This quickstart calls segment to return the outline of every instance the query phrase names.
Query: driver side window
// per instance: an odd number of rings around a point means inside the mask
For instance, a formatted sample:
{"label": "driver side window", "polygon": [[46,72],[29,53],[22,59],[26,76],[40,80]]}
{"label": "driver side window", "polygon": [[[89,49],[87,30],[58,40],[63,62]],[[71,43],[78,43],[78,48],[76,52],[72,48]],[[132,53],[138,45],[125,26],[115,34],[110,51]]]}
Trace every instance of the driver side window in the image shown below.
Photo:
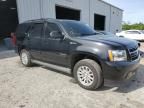
{"label": "driver side window", "polygon": [[47,23],[47,26],[45,30],[45,37],[48,38],[55,38],[50,35],[52,32],[57,32],[61,33],[61,31],[57,24],[53,23]]}

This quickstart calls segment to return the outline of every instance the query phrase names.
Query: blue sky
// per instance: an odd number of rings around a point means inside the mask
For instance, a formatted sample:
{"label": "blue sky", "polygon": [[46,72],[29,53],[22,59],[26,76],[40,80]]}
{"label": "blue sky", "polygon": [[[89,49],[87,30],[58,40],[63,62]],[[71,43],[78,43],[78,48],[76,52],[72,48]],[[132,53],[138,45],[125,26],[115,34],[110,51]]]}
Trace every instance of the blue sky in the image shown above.
{"label": "blue sky", "polygon": [[124,10],[123,17],[123,21],[129,22],[132,23],[143,22],[144,24],[144,0],[103,0],[114,5]]}

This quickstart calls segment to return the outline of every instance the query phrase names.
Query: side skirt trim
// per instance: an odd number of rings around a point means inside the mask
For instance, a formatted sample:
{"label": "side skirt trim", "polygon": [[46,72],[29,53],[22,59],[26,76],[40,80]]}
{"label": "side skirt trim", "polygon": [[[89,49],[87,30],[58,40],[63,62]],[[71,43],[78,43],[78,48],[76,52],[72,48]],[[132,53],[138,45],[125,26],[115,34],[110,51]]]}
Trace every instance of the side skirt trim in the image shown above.
{"label": "side skirt trim", "polygon": [[35,60],[32,59],[31,62],[37,64],[41,65],[54,69],[61,71],[66,73],[71,74],[71,69],[65,67],[59,66],[53,64],[47,63],[41,61]]}

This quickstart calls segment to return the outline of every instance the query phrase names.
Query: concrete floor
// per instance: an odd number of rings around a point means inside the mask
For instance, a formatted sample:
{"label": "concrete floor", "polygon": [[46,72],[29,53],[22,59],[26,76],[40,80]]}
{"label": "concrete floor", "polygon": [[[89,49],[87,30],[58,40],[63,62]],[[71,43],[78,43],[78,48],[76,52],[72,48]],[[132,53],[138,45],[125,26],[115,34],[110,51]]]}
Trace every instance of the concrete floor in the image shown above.
{"label": "concrete floor", "polygon": [[8,48],[7,48],[2,44],[0,44],[0,59],[3,59],[17,56],[17,54],[15,54],[14,50],[8,50]]}
{"label": "concrete floor", "polygon": [[[75,82],[72,77],[68,75],[54,71],[44,67],[38,66],[27,68],[22,65],[18,56],[15,55],[14,52],[2,51],[4,52],[0,52],[0,56],[4,56],[0,58],[0,108],[144,108],[144,59],[141,60],[141,65],[134,79],[124,82],[105,81],[105,87],[99,90],[95,91],[89,91],[82,88],[77,84]],[[143,47],[144,49],[144,43],[142,49],[144,52]],[[14,54],[13,57],[9,55]]]}

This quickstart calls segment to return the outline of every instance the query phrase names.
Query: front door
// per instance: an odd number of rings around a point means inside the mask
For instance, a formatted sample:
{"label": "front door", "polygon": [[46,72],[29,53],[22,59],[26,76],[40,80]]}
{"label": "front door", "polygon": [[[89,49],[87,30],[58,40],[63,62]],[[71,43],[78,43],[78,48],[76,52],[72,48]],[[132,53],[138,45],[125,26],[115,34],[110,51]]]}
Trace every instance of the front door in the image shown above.
{"label": "front door", "polygon": [[58,65],[65,66],[67,67],[68,65],[68,56],[69,50],[69,46],[68,42],[69,43],[67,39],[62,38],[60,38],[65,36],[62,36],[58,38],[50,36],[50,33],[54,31],[56,32],[60,32],[61,35],[62,33],[62,31],[58,25],[54,23],[46,23],[45,28],[45,36],[42,43],[42,50],[43,60],[50,63]]}

